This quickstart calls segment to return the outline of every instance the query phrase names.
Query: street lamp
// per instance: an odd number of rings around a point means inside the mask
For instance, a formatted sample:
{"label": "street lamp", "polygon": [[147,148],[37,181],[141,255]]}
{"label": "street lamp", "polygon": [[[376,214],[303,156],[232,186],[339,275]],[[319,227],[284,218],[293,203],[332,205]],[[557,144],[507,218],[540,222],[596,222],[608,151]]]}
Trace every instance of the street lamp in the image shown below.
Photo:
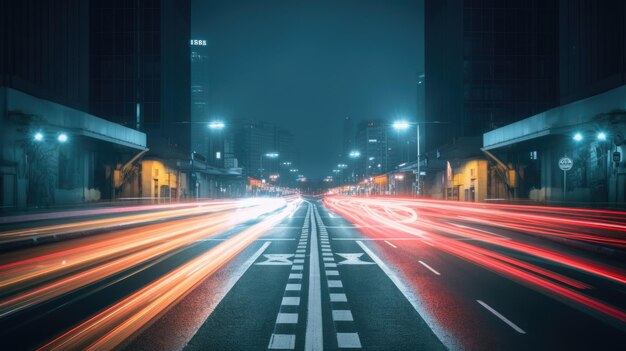
{"label": "street lamp", "polygon": [[607,134],[604,132],[599,132],[597,135],[597,140],[602,141],[606,141],[607,139]]}
{"label": "street lamp", "polygon": [[574,141],[579,142],[583,140],[584,138],[582,134],[583,133],[578,132],[574,134],[573,139]]}
{"label": "street lamp", "polygon": [[226,126],[225,125],[223,122],[219,121],[213,121],[208,124],[208,128],[216,130],[217,129],[222,129]]}
{"label": "street lamp", "polygon": [[62,143],[65,143],[68,139],[68,138],[67,134],[63,133],[60,133],[57,138],[58,141]]}
{"label": "street lamp", "polygon": [[44,140],[44,136],[43,133],[39,132],[36,132],[34,135],[34,140],[38,142],[42,141]]}
{"label": "street lamp", "polygon": [[419,194],[421,185],[420,182],[421,170],[420,159],[421,155],[420,148],[421,144],[420,135],[421,137],[420,128],[420,124],[439,124],[450,123],[448,122],[436,121],[414,122],[410,123],[405,120],[399,120],[392,124],[393,128],[397,130],[404,130],[408,128],[412,124],[416,125],[416,147],[417,151],[416,164],[417,171],[416,180],[416,194]]}

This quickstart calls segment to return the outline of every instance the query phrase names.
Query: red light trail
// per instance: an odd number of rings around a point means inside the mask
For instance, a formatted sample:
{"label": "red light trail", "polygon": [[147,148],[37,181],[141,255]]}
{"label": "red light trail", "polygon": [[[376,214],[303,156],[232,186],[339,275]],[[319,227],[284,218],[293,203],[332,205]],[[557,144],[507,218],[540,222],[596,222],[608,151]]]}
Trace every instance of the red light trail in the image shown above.
{"label": "red light trail", "polygon": [[[435,246],[431,250],[440,250],[492,271],[561,300],[612,318],[622,323],[626,323],[626,312],[617,307],[584,293],[592,289],[592,285],[566,276],[560,273],[506,253],[515,252],[552,262],[551,267],[560,266],[584,272],[589,275],[604,278],[621,285],[626,284],[626,272],[622,269],[590,260],[576,255],[555,250],[536,242],[529,244],[491,232],[488,228],[512,230],[520,234],[546,238],[555,237],[606,246],[620,249],[626,247],[626,212],[505,205],[474,204],[432,200],[380,197],[361,198],[355,197],[329,196],[324,201],[327,206],[360,227],[362,233],[377,238],[389,238],[404,234],[418,237]],[[485,229],[470,227],[479,224]]]}

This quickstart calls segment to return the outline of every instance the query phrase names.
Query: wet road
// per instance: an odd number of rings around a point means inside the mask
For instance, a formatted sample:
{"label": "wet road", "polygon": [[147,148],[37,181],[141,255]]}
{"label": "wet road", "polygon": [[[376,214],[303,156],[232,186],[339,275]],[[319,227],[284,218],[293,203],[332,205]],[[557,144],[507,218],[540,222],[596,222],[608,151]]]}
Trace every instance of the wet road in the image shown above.
{"label": "wet road", "polygon": [[[620,349],[626,334],[625,270],[621,254],[625,243],[622,214],[517,208],[382,198],[301,198],[214,202],[199,206],[118,214],[88,214],[67,223],[81,223],[65,231],[59,218],[6,227],[1,235],[10,247],[0,257],[0,330],[10,349],[249,350],[282,349],[314,350],[329,349],[405,350],[472,349]],[[37,236],[40,240],[14,248],[14,236]],[[107,222],[122,226],[105,230]],[[153,216],[166,218],[155,223]]]}

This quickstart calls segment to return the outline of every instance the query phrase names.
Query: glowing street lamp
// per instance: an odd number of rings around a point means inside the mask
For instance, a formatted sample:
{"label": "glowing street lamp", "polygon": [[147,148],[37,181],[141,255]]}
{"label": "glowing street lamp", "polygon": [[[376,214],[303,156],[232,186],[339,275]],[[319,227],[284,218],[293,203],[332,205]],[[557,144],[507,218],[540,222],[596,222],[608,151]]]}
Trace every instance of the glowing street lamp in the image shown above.
{"label": "glowing street lamp", "polygon": [[578,132],[574,134],[573,139],[574,141],[579,142],[583,140],[584,138],[582,134],[583,133]]}
{"label": "glowing street lamp", "polygon": [[219,121],[213,121],[208,124],[208,126],[209,128],[215,130],[223,129],[225,126],[225,124],[223,122]]}
{"label": "glowing street lamp", "polygon": [[392,125],[394,129],[400,130],[404,130],[408,129],[410,125],[409,122],[402,120],[398,121],[395,121]]}
{"label": "glowing street lamp", "polygon": [[606,141],[607,139],[607,134],[604,132],[599,132],[597,135],[597,140],[602,141]]}
{"label": "glowing street lamp", "polygon": [[63,143],[67,142],[68,138],[67,134],[63,133],[62,133],[58,135],[57,140],[62,143]]}
{"label": "glowing street lamp", "polygon": [[361,156],[361,153],[358,151],[354,150],[349,153],[349,157],[353,158],[357,158]]}
{"label": "glowing street lamp", "polygon": [[44,136],[43,133],[39,132],[38,132],[34,134],[34,140],[38,142],[42,141],[44,140]]}

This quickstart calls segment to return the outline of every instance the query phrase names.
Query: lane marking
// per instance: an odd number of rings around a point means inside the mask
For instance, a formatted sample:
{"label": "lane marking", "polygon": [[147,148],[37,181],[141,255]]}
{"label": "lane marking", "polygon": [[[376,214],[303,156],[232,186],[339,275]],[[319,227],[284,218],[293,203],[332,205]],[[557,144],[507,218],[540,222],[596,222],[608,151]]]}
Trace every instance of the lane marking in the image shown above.
{"label": "lane marking", "polygon": [[330,301],[333,302],[347,302],[347,298],[346,294],[340,293],[330,293]]}
{"label": "lane marking", "polygon": [[266,258],[266,260],[262,262],[256,263],[256,265],[291,265],[292,263],[293,262],[288,259],[294,256],[294,254],[266,254],[262,255]]}
{"label": "lane marking", "polygon": [[328,280],[327,283],[329,288],[343,288],[343,285],[341,280]]}
{"label": "lane marking", "polygon": [[393,270],[392,270],[373,252],[361,241],[356,241],[356,242],[390,279],[407,300],[430,328],[438,339],[449,349],[463,349],[451,337],[447,335],[444,329],[434,322],[434,320],[428,311],[413,293],[400,279]]}
{"label": "lane marking", "polygon": [[[315,216],[312,214],[310,218],[311,228],[311,243],[309,263],[309,283],[308,296],[307,319],[305,338],[305,351],[323,351],[322,307],[321,296],[320,265],[318,248],[317,227]],[[317,209],[316,205],[309,205],[313,207],[313,212]]]}
{"label": "lane marking", "polygon": [[300,297],[283,297],[281,303],[281,305],[292,306],[298,306],[300,303]]}
{"label": "lane marking", "polygon": [[279,313],[277,317],[276,323],[279,324],[297,324],[298,322],[298,313]]}
{"label": "lane marking", "polygon": [[341,348],[361,348],[361,345],[358,333],[337,333],[337,339],[338,347]]}
{"label": "lane marking", "polygon": [[397,248],[397,246],[386,240],[383,241],[392,247],[395,248]]}
{"label": "lane marking", "polygon": [[526,332],[514,323],[508,319],[491,307],[482,301],[480,300],[476,300],[478,303],[490,312],[496,316],[508,325],[517,332],[521,334],[526,334]]}
{"label": "lane marking", "polygon": [[332,316],[334,321],[353,321],[353,317],[351,311],[352,310],[333,310],[332,312]]}
{"label": "lane marking", "polygon": [[365,253],[335,253],[338,255],[344,258],[345,260],[338,263],[340,265],[366,265],[375,264],[374,262],[370,262],[361,260],[361,256],[365,255],[363,254]]}
{"label": "lane marking", "polygon": [[335,218],[335,216],[329,211],[327,211],[329,217],[331,218]]}
{"label": "lane marking", "polygon": [[427,264],[424,262],[420,260],[418,262],[435,274],[437,275],[441,275],[440,274],[439,272],[435,270]]}
{"label": "lane marking", "polygon": [[272,334],[268,348],[269,349],[295,349],[295,335],[289,334]]}
{"label": "lane marking", "polygon": [[288,291],[300,291],[301,289],[301,284],[287,284],[285,290]]}

